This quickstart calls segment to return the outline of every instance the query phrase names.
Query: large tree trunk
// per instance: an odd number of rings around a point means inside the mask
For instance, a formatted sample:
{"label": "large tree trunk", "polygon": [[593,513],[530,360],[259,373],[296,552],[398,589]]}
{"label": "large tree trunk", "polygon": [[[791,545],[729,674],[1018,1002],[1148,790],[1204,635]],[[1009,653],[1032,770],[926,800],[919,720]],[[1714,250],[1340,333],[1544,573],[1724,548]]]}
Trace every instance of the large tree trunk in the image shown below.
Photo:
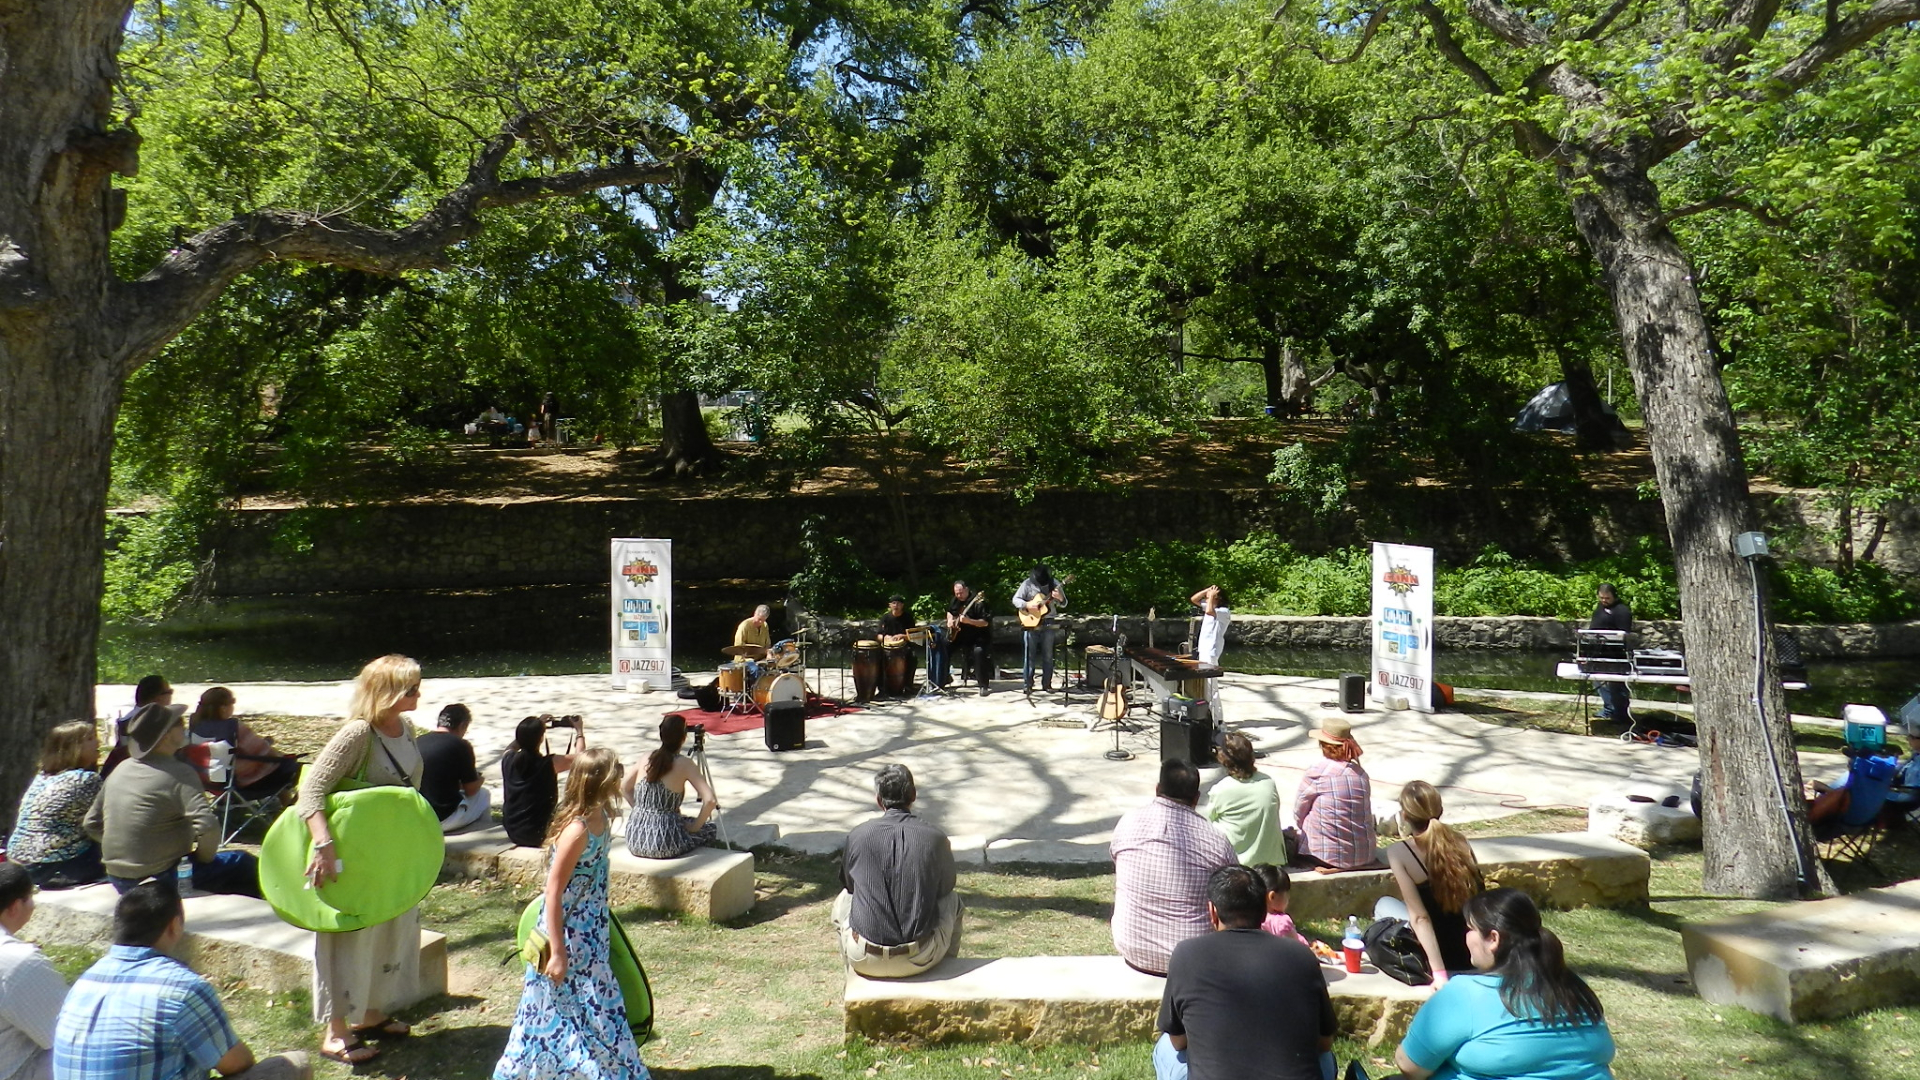
{"label": "large tree trunk", "polygon": [[1609,450],[1614,448],[1617,430],[1615,418],[1606,412],[1597,389],[1591,366],[1586,358],[1575,353],[1562,351],[1560,357],[1562,375],[1574,413],[1577,445],[1590,450]]}
{"label": "large tree trunk", "polygon": [[119,207],[109,179],[114,170],[131,171],[136,137],[107,132],[116,56],[128,3],[111,0],[68,0],[24,6],[0,2],[0,254],[0,684],[0,819],[10,823],[20,794],[35,770],[42,733],[55,722],[91,717],[103,561],[104,515],[113,429],[124,372],[108,252],[109,232]]}
{"label": "large tree trunk", "polygon": [[663,394],[660,399],[663,436],[661,451],[664,466],[681,476],[700,471],[712,462],[718,454],[706,429],[697,394],[691,391],[676,391]]}
{"label": "large tree trunk", "polygon": [[[1704,887],[1710,892],[1774,899],[1830,891],[1824,871],[1813,854],[1786,703],[1775,670],[1769,620],[1751,568],[1732,548],[1735,535],[1756,528],[1736,426],[1709,342],[1708,328],[1684,253],[1660,217],[1658,192],[1641,168],[1618,166],[1599,175],[1597,194],[1574,196],[1575,221],[1603,268],[1643,415],[1677,565],[1688,666],[1700,736],[1705,844]],[[1755,703],[1764,704],[1764,724]]]}

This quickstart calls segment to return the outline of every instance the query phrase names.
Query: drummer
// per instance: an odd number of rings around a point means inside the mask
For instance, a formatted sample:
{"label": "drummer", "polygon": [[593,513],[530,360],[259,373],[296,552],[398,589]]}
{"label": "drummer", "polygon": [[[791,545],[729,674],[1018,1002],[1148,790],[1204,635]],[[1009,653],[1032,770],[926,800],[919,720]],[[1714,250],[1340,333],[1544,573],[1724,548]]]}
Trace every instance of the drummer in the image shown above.
{"label": "drummer", "polygon": [[[769,622],[771,610],[769,605],[759,604],[752,615],[737,625],[733,641],[734,647],[757,646],[762,650],[768,649],[772,643]],[[746,657],[748,685],[752,684],[759,676],[760,666],[754,657]],[[764,651],[759,655],[764,658]]]}
{"label": "drummer", "polygon": [[879,624],[878,639],[884,649],[906,649],[907,675],[905,682],[909,695],[917,684],[914,678],[916,660],[908,638],[908,631],[917,625],[906,611],[906,601],[904,595],[894,594],[889,599],[888,612],[882,616]]}

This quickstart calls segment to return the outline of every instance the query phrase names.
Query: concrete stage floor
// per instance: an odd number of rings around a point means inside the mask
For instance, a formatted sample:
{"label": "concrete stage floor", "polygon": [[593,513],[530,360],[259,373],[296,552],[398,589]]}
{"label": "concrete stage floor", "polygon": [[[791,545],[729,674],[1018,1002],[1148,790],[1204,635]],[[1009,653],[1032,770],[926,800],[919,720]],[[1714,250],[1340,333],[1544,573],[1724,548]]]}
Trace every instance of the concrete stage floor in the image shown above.
{"label": "concrete stage floor", "polygon": [[[1087,730],[1093,695],[1028,699],[1004,679],[986,699],[973,694],[885,703],[864,711],[808,719],[806,748],[778,754],[766,750],[759,730],[708,738],[708,762],[731,833],[757,844],[777,830],[780,845],[807,852],[837,851],[847,830],[873,813],[871,774],[883,762],[904,762],[917,778],[921,813],[947,831],[962,862],[1103,862],[1117,817],[1150,797],[1158,771],[1158,726],[1140,709],[1119,744],[1136,755],[1131,761],[1108,761],[1113,734]],[[1490,819],[1530,809],[1586,806],[1593,797],[1642,781],[1685,787],[1698,765],[1695,751],[1493,726],[1460,714],[1370,711],[1352,716],[1379,814],[1392,813],[1401,785],[1420,778],[1441,787],[1450,821]],[[606,675],[425,679],[416,723],[428,728],[443,705],[464,701],[475,715],[470,735],[498,804],[499,760],[519,719],[530,714],[582,714],[592,744],[612,746],[630,764],[657,745],[656,725],[662,713],[693,705],[662,689],[646,694],[612,690]],[[1307,730],[1338,711],[1333,680],[1229,674],[1221,687],[1226,724],[1250,736],[1289,804],[1303,770],[1320,755]],[[232,683],[242,714],[339,715],[348,702],[351,683]],[[97,694],[100,715],[115,715],[131,701],[131,686],[102,685]],[[1840,771],[1833,755],[1805,755],[1812,777]],[[204,686],[178,683],[175,700],[192,706]],[[828,669],[818,690],[840,693],[840,673]],[[1204,774],[1208,786],[1223,773],[1215,766]]]}

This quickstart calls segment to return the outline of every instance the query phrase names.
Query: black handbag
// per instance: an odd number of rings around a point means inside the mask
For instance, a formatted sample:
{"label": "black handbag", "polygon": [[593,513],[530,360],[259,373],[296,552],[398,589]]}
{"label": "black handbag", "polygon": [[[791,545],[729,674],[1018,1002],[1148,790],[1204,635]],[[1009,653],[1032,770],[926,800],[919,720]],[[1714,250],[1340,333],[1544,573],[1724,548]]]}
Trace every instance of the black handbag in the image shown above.
{"label": "black handbag", "polygon": [[1433,980],[1425,953],[1409,922],[1396,918],[1384,918],[1375,921],[1362,932],[1365,956],[1383,973],[1407,985],[1429,985]]}

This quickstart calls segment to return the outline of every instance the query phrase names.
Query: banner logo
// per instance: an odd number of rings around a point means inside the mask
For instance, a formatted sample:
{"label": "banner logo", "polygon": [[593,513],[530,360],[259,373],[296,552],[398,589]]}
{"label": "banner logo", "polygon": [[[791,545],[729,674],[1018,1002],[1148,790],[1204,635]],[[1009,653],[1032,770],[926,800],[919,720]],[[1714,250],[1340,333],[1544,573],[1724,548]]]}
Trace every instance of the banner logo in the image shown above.
{"label": "banner logo", "polygon": [[623,564],[620,573],[630,584],[637,587],[649,584],[659,575],[658,565],[645,559],[637,559]]}
{"label": "banner logo", "polygon": [[1394,565],[1383,574],[1381,580],[1386,586],[1397,594],[1404,596],[1420,585],[1419,576],[1403,565]]}

